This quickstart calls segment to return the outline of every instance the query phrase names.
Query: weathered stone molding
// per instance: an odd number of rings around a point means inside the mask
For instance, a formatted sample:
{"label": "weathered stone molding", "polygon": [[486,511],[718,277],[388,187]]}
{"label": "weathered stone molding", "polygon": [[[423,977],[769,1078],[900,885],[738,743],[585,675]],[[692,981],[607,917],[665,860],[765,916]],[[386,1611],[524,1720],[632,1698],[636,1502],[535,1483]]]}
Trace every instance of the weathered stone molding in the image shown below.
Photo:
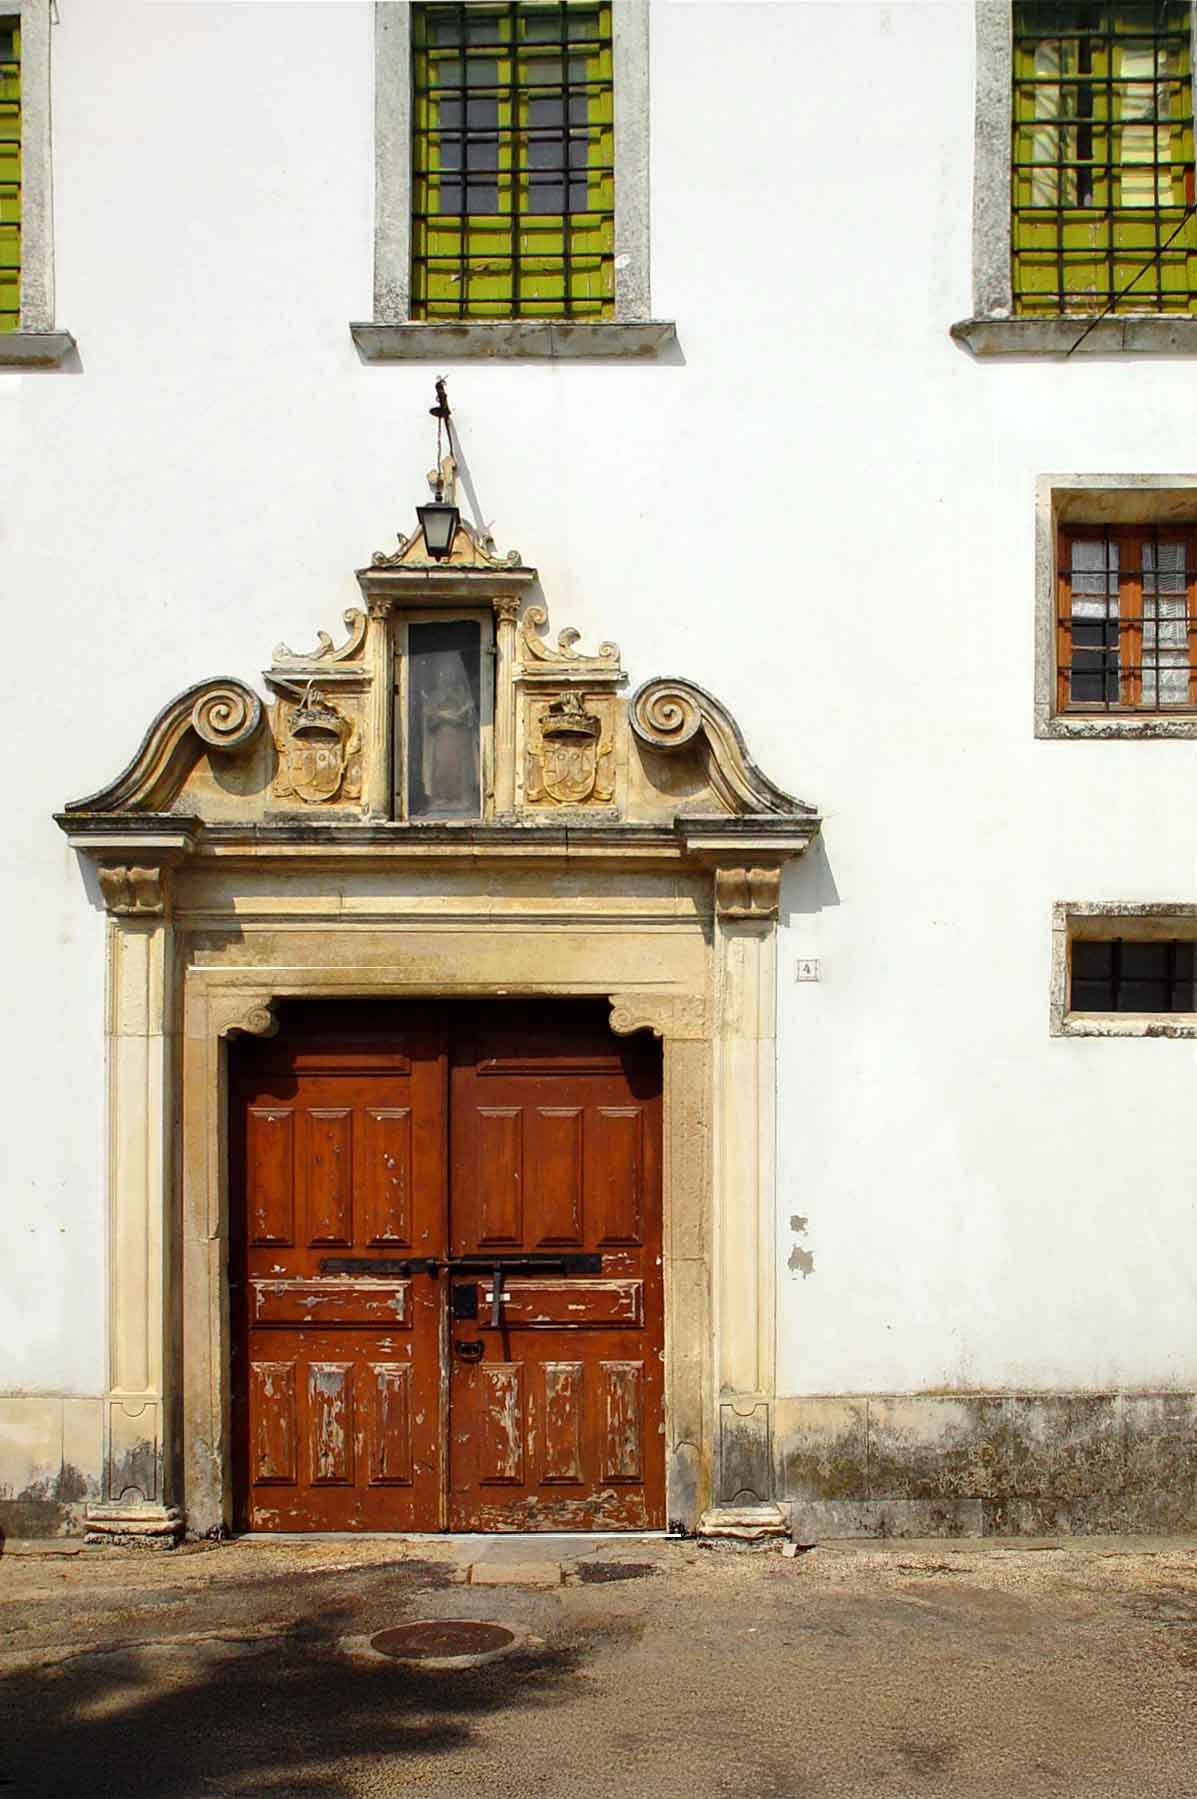
{"label": "weathered stone molding", "polygon": [[952,324],[951,336],[977,357],[1048,358],[1062,359],[1130,354],[1173,358],[1197,356],[1197,318],[1173,315],[1117,314],[1098,320],[1097,316],[1067,315],[1056,318],[972,318]]}
{"label": "weathered stone molding", "polygon": [[531,320],[475,321],[464,323],[355,321],[348,327],[364,362],[475,360],[533,361],[646,359],[655,357],[677,339],[675,322],[656,320],[590,322]]}
{"label": "weathered stone molding", "polygon": [[0,368],[35,369],[58,368],[76,348],[76,339],[68,332],[57,330],[35,331],[31,329],[0,333]]}

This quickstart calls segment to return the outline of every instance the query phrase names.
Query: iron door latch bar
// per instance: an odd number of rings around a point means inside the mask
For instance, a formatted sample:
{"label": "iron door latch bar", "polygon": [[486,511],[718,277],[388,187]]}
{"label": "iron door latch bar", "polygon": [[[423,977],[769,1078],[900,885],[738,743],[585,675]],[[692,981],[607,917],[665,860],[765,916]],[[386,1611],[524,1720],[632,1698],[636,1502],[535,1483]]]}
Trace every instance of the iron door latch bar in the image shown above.
{"label": "iron door latch bar", "polygon": [[561,1273],[567,1275],[599,1274],[603,1271],[601,1253],[571,1252],[560,1254],[479,1255],[441,1259],[434,1257],[407,1259],[331,1256],[320,1259],[318,1271],[322,1274],[410,1276],[420,1274],[436,1277],[443,1269],[451,1273],[480,1276],[500,1272],[504,1277],[515,1274]]}
{"label": "iron door latch bar", "polygon": [[319,1273],[324,1274],[355,1275],[396,1275],[409,1277],[415,1274],[438,1275],[439,1264],[436,1258],[405,1259],[352,1257],[323,1257],[319,1263]]}

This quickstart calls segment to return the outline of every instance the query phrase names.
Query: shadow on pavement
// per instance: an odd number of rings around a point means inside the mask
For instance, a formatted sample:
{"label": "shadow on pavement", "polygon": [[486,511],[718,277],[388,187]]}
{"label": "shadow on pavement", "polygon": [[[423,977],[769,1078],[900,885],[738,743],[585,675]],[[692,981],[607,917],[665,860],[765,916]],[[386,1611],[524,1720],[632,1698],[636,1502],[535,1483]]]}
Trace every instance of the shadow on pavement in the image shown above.
{"label": "shadow on pavement", "polygon": [[332,1799],[361,1788],[345,1776],[344,1764],[373,1763],[376,1778],[414,1758],[440,1755],[478,1743],[478,1722],[507,1708],[553,1705],[573,1696],[578,1681],[576,1649],[528,1649],[475,1670],[423,1672],[396,1664],[354,1661],[337,1651],[337,1640],[360,1626],[354,1606],[317,1611],[271,1639],[144,1643],[82,1653],[51,1668],[13,1675],[4,1684],[0,1738],[0,1794],[5,1799],[83,1799],[210,1799],[223,1793],[251,1794],[257,1799]]}

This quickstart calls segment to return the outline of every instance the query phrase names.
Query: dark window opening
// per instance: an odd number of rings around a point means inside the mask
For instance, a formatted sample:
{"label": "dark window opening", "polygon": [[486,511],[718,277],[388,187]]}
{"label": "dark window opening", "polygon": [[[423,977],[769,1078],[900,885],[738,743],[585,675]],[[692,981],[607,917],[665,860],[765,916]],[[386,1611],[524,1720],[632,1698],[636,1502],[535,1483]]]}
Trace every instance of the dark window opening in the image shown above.
{"label": "dark window opening", "polygon": [[1070,1007],[1071,1011],[1142,1013],[1197,1013],[1194,942],[1182,940],[1150,941],[1116,939],[1106,940],[1074,939],[1071,945]]}

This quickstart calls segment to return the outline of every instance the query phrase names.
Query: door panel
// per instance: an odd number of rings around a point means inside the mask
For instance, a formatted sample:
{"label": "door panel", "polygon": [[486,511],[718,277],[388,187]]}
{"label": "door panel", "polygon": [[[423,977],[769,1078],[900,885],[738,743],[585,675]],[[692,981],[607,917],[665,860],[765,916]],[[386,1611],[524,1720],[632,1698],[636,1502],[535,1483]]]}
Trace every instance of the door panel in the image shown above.
{"label": "door panel", "polygon": [[366,1107],[363,1122],[363,1157],[362,1184],[366,1212],[364,1236],[370,1246],[404,1248],[411,1247],[412,1165],[412,1129],[410,1107]]}
{"label": "door panel", "polygon": [[230,1242],[237,1523],[254,1530],[637,1529],[664,1523],[664,1492],[659,1049],[647,1039],[613,1040],[602,1005],[363,1005],[284,1008],[282,1035],[240,1047],[231,1072],[233,1200]]}
{"label": "door panel", "polygon": [[[454,1257],[548,1256],[554,1248],[598,1255],[600,1273],[502,1273],[498,1325],[494,1327],[494,1273],[468,1275],[477,1288],[475,1318],[453,1318],[450,1366],[450,1524],[461,1530],[637,1529],[664,1522],[660,1128],[660,1063],[655,1044],[612,1040],[603,1012],[543,1005],[478,1012],[457,1024],[451,1055],[451,1249]],[[453,1285],[468,1285],[460,1269]]]}
{"label": "door panel", "polygon": [[[643,1283],[640,1279],[528,1278],[513,1276],[505,1278],[501,1287],[502,1318],[507,1330],[590,1328],[598,1326],[622,1326],[637,1328],[644,1324]],[[477,1318],[488,1321],[493,1308],[494,1279],[479,1281]]]}
{"label": "door panel", "polygon": [[252,1325],[333,1326],[360,1326],[386,1329],[411,1323],[410,1282],[358,1279],[348,1282],[340,1277],[308,1280],[251,1280],[249,1321]]}
{"label": "door panel", "polygon": [[[287,1037],[246,1047],[234,1066],[232,1162],[239,1179],[233,1210],[230,1263],[234,1332],[234,1444],[238,1523],[254,1530],[435,1530],[443,1525],[442,1280],[419,1269],[414,1258],[440,1255],[445,1237],[445,1021],[404,1021],[392,1007],[372,1038],[353,1038],[354,1020],[329,1009],[322,1031],[310,1017]],[[411,1272],[370,1267],[395,1258],[397,1251],[412,1255]],[[334,1273],[321,1266],[325,1261],[364,1263],[364,1271]]]}

